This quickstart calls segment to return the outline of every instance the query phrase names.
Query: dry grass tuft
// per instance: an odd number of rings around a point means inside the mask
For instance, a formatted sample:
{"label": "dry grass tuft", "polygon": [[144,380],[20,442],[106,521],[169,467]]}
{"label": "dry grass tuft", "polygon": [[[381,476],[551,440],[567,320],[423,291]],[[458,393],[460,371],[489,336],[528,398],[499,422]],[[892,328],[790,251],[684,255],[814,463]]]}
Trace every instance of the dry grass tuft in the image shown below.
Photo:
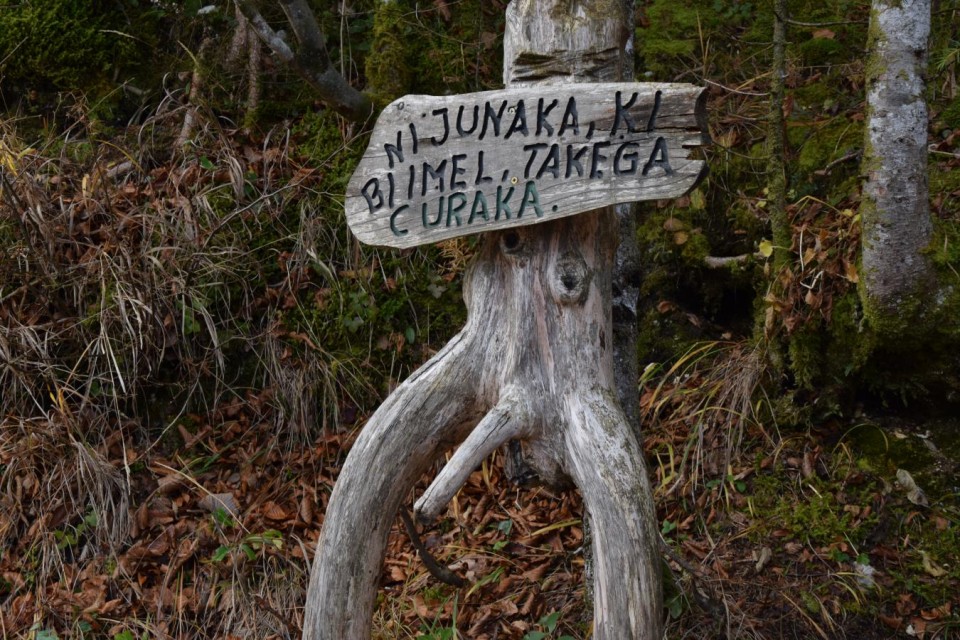
{"label": "dry grass tuft", "polygon": [[47,419],[4,421],[0,433],[0,483],[3,491],[3,515],[0,519],[0,548],[11,549],[27,547],[38,551],[36,582],[65,578],[69,573],[64,567],[76,560],[89,560],[105,553],[116,553],[127,540],[129,529],[130,485],[121,468],[108,458],[112,442],[95,447],[83,443],[74,436],[75,430],[61,415],[54,414]]}
{"label": "dry grass tuft", "polygon": [[[255,459],[280,454],[301,455],[317,437],[336,427],[338,406],[363,384],[363,364],[338,358],[317,336],[284,328],[278,318],[302,289],[306,262],[333,263],[314,249],[328,230],[310,214],[319,174],[293,157],[287,137],[271,135],[257,143],[222,130],[216,122],[200,119],[192,147],[171,153],[169,120],[177,118],[169,100],[141,127],[101,141],[78,111],[74,127],[33,147],[22,139],[15,120],[0,123],[0,405],[0,635],[13,638],[47,628],[81,635],[92,628],[113,638],[126,630],[135,637],[295,637],[290,613],[301,600],[307,571],[302,551],[281,554],[273,538],[256,538],[278,523],[246,522],[239,513],[226,528],[199,507],[201,496],[182,493],[190,478],[216,486],[196,469],[214,466],[245,434],[256,433],[261,443],[243,454]],[[231,551],[228,558],[208,565],[214,539]],[[215,490],[233,490],[256,506],[266,499],[247,495],[226,479]],[[184,470],[174,483],[164,479],[164,469]],[[227,432],[235,440],[210,440],[217,431]]]}
{"label": "dry grass tuft", "polygon": [[659,455],[658,484],[655,491],[658,498],[689,495],[695,499],[708,480],[726,477],[734,462],[740,457],[744,436],[748,431],[772,444],[776,441],[763,424],[760,414],[761,403],[756,401],[767,363],[762,348],[741,343],[708,342],[694,345],[664,372],[656,365],[648,366],[641,379],[641,408],[645,425],[651,425],[647,445],[655,450],[662,444],[663,455]]}

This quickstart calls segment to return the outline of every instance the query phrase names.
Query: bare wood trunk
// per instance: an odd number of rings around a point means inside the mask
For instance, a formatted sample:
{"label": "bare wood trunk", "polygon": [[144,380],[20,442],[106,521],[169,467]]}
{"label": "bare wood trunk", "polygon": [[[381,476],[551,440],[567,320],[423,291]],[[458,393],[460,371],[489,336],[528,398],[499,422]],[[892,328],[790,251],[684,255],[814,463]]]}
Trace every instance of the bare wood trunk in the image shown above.
{"label": "bare wood trunk", "polygon": [[[426,365],[401,385],[371,418],[346,461],[328,506],[308,591],[304,637],[310,640],[368,639],[387,535],[401,500],[429,465],[457,442],[462,444],[414,507],[421,521],[436,518],[481,459],[512,438],[524,441],[524,457],[544,481],[557,484],[571,478],[582,493],[593,525],[595,562],[594,637],[600,640],[657,639],[662,635],[660,564],[653,502],[639,441],[618,403],[613,369],[612,276],[620,224],[612,207],[545,223],[486,234],[464,286],[469,321],[461,333]],[[515,0],[508,10],[504,80],[510,83],[622,80],[629,29],[629,4],[620,0],[564,1]]]}
{"label": "bare wood trunk", "polygon": [[932,237],[932,222],[928,204],[927,137],[928,118],[924,94],[926,65],[931,13],[930,0],[875,0],[871,12],[869,54],[867,69],[867,115],[863,171],[866,177],[861,208],[863,226],[862,277],[864,298],[868,317],[875,326],[907,329],[920,310],[919,293],[927,293],[933,281],[932,265],[924,253]]}
{"label": "bare wood trunk", "polygon": [[312,11],[304,0],[281,0],[280,3],[299,46],[295,53],[280,32],[275,32],[259,12],[253,0],[234,0],[236,8],[244,15],[259,38],[276,56],[288,64],[312,86],[319,96],[329,107],[353,122],[365,123],[374,113],[374,105],[370,98],[353,88],[343,76],[335,70],[327,52],[323,34]]}

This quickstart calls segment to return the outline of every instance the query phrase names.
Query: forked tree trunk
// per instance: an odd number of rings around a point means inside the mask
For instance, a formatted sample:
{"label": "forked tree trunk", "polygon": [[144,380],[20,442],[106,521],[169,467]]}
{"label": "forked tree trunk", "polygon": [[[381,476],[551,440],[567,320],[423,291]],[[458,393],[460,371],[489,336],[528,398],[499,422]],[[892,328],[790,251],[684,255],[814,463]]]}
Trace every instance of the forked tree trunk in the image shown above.
{"label": "forked tree trunk", "polygon": [[[396,389],[367,423],[345,463],[329,503],[307,595],[304,637],[310,640],[359,640],[368,638],[387,537],[401,502],[431,463],[456,444],[462,444],[415,506],[420,520],[437,518],[467,477],[487,455],[511,439],[522,439],[527,461],[548,484],[571,479],[580,490],[594,527],[594,637],[600,640],[655,639],[661,638],[661,582],[655,515],[640,444],[617,401],[612,359],[611,280],[619,224],[612,207],[546,223],[487,234],[464,284],[469,319],[464,329],[437,355]],[[620,80],[627,65],[630,5],[623,0],[514,0],[508,10],[504,74],[507,85]]]}

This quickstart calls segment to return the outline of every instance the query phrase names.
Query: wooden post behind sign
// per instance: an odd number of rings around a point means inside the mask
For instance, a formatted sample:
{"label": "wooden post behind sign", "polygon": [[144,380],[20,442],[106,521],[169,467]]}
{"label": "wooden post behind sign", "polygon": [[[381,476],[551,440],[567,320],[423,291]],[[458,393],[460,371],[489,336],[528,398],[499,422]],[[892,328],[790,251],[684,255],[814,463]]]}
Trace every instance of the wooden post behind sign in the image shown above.
{"label": "wooden post behind sign", "polygon": [[[572,479],[581,492],[594,527],[594,638],[601,640],[658,639],[662,636],[660,562],[654,507],[640,445],[617,401],[612,365],[611,278],[619,224],[611,206],[597,211],[484,234],[478,255],[466,278],[464,290],[468,323],[439,353],[395,390],[368,422],[346,460],[329,503],[308,590],[304,637],[311,640],[365,640],[368,636],[388,533],[402,499],[431,464],[458,443],[459,448],[414,507],[422,521],[437,517],[473,469],[498,446],[512,439],[522,439],[525,459],[547,484]],[[573,9],[567,0],[514,0],[508,9],[505,48],[505,80],[509,87],[525,86],[535,98],[539,82],[615,82],[627,64],[630,9],[626,0],[582,0]]]}

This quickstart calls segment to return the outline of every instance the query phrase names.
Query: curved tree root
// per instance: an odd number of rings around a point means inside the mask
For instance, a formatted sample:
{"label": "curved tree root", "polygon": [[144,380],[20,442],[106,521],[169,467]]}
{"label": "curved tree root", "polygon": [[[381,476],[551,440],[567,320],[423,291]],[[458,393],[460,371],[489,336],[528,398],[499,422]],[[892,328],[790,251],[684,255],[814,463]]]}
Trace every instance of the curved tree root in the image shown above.
{"label": "curved tree root", "polygon": [[594,595],[595,613],[593,638],[600,640],[619,640],[625,638],[659,638],[662,602],[658,532],[641,447],[618,405],[608,396],[597,394],[586,398],[568,398],[566,403],[567,417],[565,445],[569,471],[581,493],[592,524],[594,548]]}
{"label": "curved tree root", "polygon": [[463,339],[457,339],[396,389],[367,423],[345,462],[330,499],[311,575],[304,625],[304,638],[314,640],[359,640],[369,638],[372,613],[388,535],[401,502],[415,482],[438,456],[464,437],[468,428],[478,420],[472,396],[466,391],[474,386],[477,374],[469,368],[468,345]]}
{"label": "curved tree root", "polygon": [[405,508],[401,508],[398,513],[412,544],[420,556],[421,560],[431,574],[440,581],[452,586],[459,588],[467,586],[468,582],[440,563],[433,557],[423,543],[411,516]]}

